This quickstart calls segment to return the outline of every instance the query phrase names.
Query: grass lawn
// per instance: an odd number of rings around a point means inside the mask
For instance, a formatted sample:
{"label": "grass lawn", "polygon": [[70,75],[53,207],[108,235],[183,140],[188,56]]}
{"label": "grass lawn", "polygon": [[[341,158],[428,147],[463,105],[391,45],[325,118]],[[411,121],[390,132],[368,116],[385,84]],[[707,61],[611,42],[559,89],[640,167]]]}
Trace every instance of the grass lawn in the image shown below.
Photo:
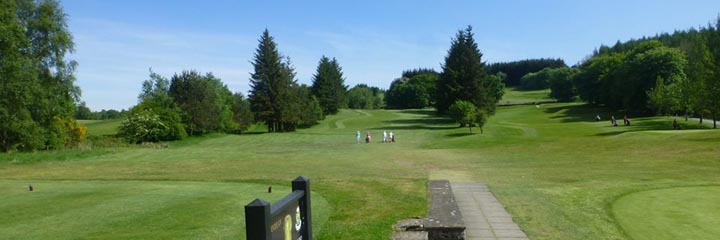
{"label": "grass lawn", "polygon": [[[595,122],[592,118],[599,113],[606,120],[613,113],[575,103],[558,103],[535,106],[500,107],[484,128],[484,135],[473,129],[473,134],[446,119],[434,116],[430,110],[344,110],[313,127],[292,133],[225,135],[218,134],[171,143],[169,148],[158,149],[138,147],[98,150],[0,154],[0,196],[12,196],[0,204],[0,236],[15,234],[23,229],[9,223],[31,221],[36,229],[57,229],[67,238],[239,238],[244,231],[242,206],[255,197],[271,198],[257,188],[289,186],[289,181],[300,175],[310,177],[315,196],[326,200],[327,204],[316,203],[313,207],[315,219],[328,219],[314,226],[316,239],[388,239],[393,223],[400,219],[426,215],[427,209],[427,179],[443,178],[458,181],[484,181],[532,239],[629,239],[634,231],[622,221],[644,221],[635,215],[616,213],[628,194],[656,189],[715,185],[720,181],[719,147],[720,132],[692,122],[681,121],[685,130],[671,130],[671,117],[631,118],[634,125],[613,127],[607,121]],[[165,230],[138,229],[130,235],[116,234],[127,230],[122,223],[134,222],[127,219],[154,221]],[[362,132],[372,131],[374,142],[370,144],[355,144],[355,133],[358,129]],[[114,216],[111,210],[134,203],[147,205],[127,212],[132,216]],[[395,144],[378,144],[383,130],[393,131],[397,135]],[[215,227],[217,218],[237,228],[223,232]],[[73,205],[79,200],[116,206],[84,207]],[[687,211],[688,217],[703,209],[679,205],[675,210]],[[190,209],[209,212],[196,223]],[[57,206],[46,212],[48,204],[36,199],[45,195]],[[22,192],[30,181],[40,190],[30,194]],[[705,191],[687,191],[698,198],[713,198]],[[188,206],[183,199],[199,199],[197,206]],[[690,227],[701,227],[705,224],[688,220]],[[158,206],[164,207],[160,214],[152,209]],[[87,215],[97,224],[87,225]],[[61,194],[51,195],[57,189],[64,189]]]}
{"label": "grass lawn", "polygon": [[659,240],[664,239],[711,239],[720,236],[720,201],[720,186],[700,186],[698,187],[678,187],[644,191],[630,194],[619,199],[613,204],[613,213],[622,227],[635,240],[647,239]]}
{"label": "grass lawn", "polygon": [[[29,183],[13,180],[0,181],[0,190],[3,194],[0,223],[1,238],[12,239],[62,239],[85,238],[97,239],[106,237],[133,239],[158,238],[186,238],[190,239],[205,238],[244,238],[245,233],[240,226],[245,226],[244,218],[229,213],[243,213],[243,204],[253,200],[253,196],[261,197],[274,202],[290,191],[289,187],[279,185],[272,194],[265,193],[267,186],[258,184],[223,182],[138,181],[94,181],[90,180],[76,181],[43,181],[31,182],[36,190],[32,192],[18,187]],[[322,212],[317,214],[320,225],[327,220],[327,201],[317,194],[313,199],[314,208]]]}
{"label": "grass lawn", "polygon": [[546,101],[553,101],[553,99],[549,97],[550,89],[538,90],[532,90],[528,91],[524,90],[520,90],[514,87],[507,88],[503,97],[498,104],[511,104],[528,103]]}
{"label": "grass lawn", "polygon": [[123,120],[124,119],[112,119],[108,120],[78,120],[79,123],[87,127],[88,131],[88,135],[98,135],[96,136],[105,135],[113,135],[117,133],[117,130]]}

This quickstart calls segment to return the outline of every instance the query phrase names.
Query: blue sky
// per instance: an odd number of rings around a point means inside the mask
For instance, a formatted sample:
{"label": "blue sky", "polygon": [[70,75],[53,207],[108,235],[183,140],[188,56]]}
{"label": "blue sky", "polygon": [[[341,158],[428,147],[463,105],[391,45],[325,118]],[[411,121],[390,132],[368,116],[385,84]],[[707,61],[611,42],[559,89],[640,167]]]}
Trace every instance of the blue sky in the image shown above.
{"label": "blue sky", "polygon": [[563,58],[570,66],[582,60],[601,44],[611,45],[617,41],[706,25],[720,14],[720,1],[593,1],[367,1],[241,1],[159,0],[145,1],[65,0],[61,2],[69,18],[69,27],[74,37],[76,51],[70,57],[78,62],[77,83],[82,89],[82,98],[92,110],[109,109],[126,109],[136,104],[142,81],[148,78],[150,68],[164,76],[190,69],[212,73],[223,80],[233,92],[248,93],[251,62],[261,32],[267,27],[275,38],[281,53],[290,57],[296,70],[298,82],[310,84],[321,55],[337,58],[343,68],[347,86],[362,83],[385,88],[406,69],[422,67],[439,70],[456,30],[472,25],[483,59],[489,63],[534,58]]}

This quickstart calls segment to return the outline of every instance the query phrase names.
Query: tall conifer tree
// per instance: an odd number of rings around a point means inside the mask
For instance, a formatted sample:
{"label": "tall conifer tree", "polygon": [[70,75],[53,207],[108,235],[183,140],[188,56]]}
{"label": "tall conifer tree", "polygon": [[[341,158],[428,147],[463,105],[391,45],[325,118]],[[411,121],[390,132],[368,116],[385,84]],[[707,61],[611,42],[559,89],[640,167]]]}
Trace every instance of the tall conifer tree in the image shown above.
{"label": "tall conifer tree", "polygon": [[319,62],[316,74],[314,75],[312,87],[312,93],[317,99],[325,115],[337,113],[339,109],[345,105],[347,88],[344,84],[344,80],[342,70],[335,58],[331,59],[323,56]]}
{"label": "tall conifer tree", "polygon": [[294,70],[290,65],[289,59],[283,63],[283,57],[279,52],[273,38],[266,29],[260,39],[253,61],[254,71],[251,75],[250,82],[251,88],[249,98],[252,110],[255,114],[255,120],[266,122],[269,132],[280,132],[294,129],[291,122],[288,122],[289,116],[282,116],[289,113],[288,108],[290,100],[290,89],[294,82]]}
{"label": "tall conifer tree", "polygon": [[452,104],[459,100],[463,100],[471,102],[480,110],[489,113],[494,113],[496,100],[498,99],[494,99],[495,94],[488,93],[488,77],[481,59],[482,55],[473,37],[472,29],[469,25],[465,30],[460,30],[452,41],[451,46],[445,59],[445,63],[442,67],[443,70],[437,83],[437,94],[436,109],[441,113],[445,113]]}

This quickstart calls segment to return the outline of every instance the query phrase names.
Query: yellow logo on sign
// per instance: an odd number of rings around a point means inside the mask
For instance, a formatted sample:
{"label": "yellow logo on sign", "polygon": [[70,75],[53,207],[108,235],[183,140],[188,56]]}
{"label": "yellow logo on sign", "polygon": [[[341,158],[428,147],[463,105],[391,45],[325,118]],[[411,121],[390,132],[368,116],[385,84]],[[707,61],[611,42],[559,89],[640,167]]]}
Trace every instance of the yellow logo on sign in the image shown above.
{"label": "yellow logo on sign", "polygon": [[284,234],[285,240],[292,240],[292,219],[290,215],[286,215],[284,223]]}

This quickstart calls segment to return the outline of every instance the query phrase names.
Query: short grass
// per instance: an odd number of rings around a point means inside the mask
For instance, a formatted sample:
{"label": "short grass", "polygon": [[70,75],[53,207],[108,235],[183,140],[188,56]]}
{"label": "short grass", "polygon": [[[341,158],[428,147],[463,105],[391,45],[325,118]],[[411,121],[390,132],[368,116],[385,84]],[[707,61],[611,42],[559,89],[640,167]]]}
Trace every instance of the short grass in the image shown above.
{"label": "short grass", "polygon": [[[245,223],[242,213],[243,205],[260,196],[271,201],[276,201],[291,190],[285,186],[277,186],[274,193],[266,193],[267,186],[258,184],[223,182],[139,181],[95,181],[91,180],[73,181],[56,180],[31,182],[35,190],[30,192],[20,187],[31,183],[13,180],[0,182],[0,190],[3,194],[3,201],[1,207],[0,230],[3,239],[102,239],[106,238],[145,239],[149,238],[160,239],[194,239],[201,238],[224,239],[242,239],[246,236],[242,227]],[[321,224],[327,220],[327,201],[318,195],[313,198],[314,209],[318,211],[315,221]]]}
{"label": "short grass", "polygon": [[514,87],[510,87],[505,89],[506,90],[504,95],[499,103],[502,104],[518,104],[527,103],[540,102],[553,101],[553,99],[549,97],[550,89],[538,90],[533,90],[527,91],[518,89]]}
{"label": "short grass", "polygon": [[[198,182],[222,185],[228,183],[285,186],[299,174],[311,178],[314,194],[327,200],[327,206],[313,206],[329,220],[316,226],[316,239],[387,239],[391,232],[391,225],[400,219],[426,215],[427,209],[427,180],[442,178],[458,181],[484,181],[532,239],[628,239],[634,235],[616,218],[612,207],[616,200],[631,193],[664,188],[712,185],[720,181],[720,162],[717,157],[720,152],[720,131],[681,120],[685,130],[671,130],[671,117],[631,117],[633,125],[613,127],[606,121],[594,122],[593,117],[600,114],[605,119],[620,114],[576,103],[557,103],[538,106],[500,107],[480,135],[476,128],[472,134],[448,120],[434,115],[431,110],[345,110],[324,120],[314,127],[291,133],[264,133],[257,131],[241,135],[214,135],[172,143],[169,148],[159,149],[136,147],[113,149],[85,155],[79,149],[41,155],[43,160],[39,162],[37,153],[0,154],[0,178],[7,187],[0,188],[0,196],[24,188],[28,182],[38,183],[62,181],[87,182],[174,184],[180,187]],[[223,238],[219,235],[194,234],[183,230],[172,228],[162,234],[147,230],[143,238]],[[110,222],[119,220],[109,217],[100,219],[100,238],[134,238],[138,236],[110,235],[118,227]],[[239,189],[236,194],[223,196],[243,206],[248,199],[267,195]],[[32,204],[9,205],[0,202],[0,212],[4,213],[20,207],[36,215],[44,210]],[[374,142],[370,144],[355,144],[355,133],[372,131]],[[397,136],[395,144],[379,144],[383,130],[393,131]],[[188,214],[184,207],[167,207],[166,218]],[[84,238],[84,231],[68,230],[67,238]],[[22,193],[15,202],[30,202],[35,195]],[[67,221],[59,224],[71,226],[81,219],[57,216]],[[195,222],[180,220],[176,223],[191,229]],[[224,213],[238,218],[243,212],[229,209]],[[57,199],[58,204],[71,204],[74,197]],[[102,194],[100,185],[85,192]],[[37,229],[56,227],[37,222]],[[173,192],[166,192],[167,202],[172,202]],[[7,232],[4,224],[0,224],[0,236]],[[39,184],[39,194],[49,189]],[[689,222],[692,227],[703,223]],[[79,188],[67,192],[83,192]]]}
{"label": "short grass", "polygon": [[98,136],[111,135],[115,135],[123,119],[112,119],[108,120],[79,120],[78,122],[83,125],[87,127],[88,131],[87,134],[90,135]]}
{"label": "short grass", "polygon": [[621,227],[634,239],[638,240],[647,239],[657,240],[668,239],[711,239],[720,236],[720,204],[720,186],[699,186],[697,187],[678,187],[644,191],[630,194],[622,197],[613,204],[613,213]]}

